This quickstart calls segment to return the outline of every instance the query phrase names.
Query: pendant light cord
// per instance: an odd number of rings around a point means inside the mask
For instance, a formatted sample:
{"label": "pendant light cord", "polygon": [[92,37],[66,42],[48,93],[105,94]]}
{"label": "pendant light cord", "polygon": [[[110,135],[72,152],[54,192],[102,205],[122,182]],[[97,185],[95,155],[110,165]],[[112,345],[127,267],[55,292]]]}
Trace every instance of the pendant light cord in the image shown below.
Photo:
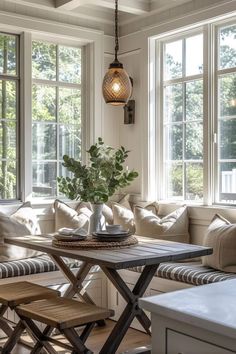
{"label": "pendant light cord", "polygon": [[115,0],[115,61],[118,61],[118,55],[119,47],[118,30],[118,0]]}

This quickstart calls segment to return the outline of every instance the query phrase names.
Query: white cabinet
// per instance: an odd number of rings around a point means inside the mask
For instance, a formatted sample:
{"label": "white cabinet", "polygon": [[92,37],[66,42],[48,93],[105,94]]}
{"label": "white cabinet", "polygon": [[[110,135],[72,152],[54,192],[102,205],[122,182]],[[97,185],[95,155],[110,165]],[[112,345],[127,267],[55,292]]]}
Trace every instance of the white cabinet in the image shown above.
{"label": "white cabinet", "polygon": [[236,308],[235,304],[236,292],[236,279],[173,292],[141,299],[139,301],[142,308],[151,312],[152,334],[152,354],[229,354],[236,353]]}
{"label": "white cabinet", "polygon": [[232,354],[232,351],[230,351],[221,347],[214,345],[208,343],[204,341],[202,341],[191,336],[189,336],[179,333],[169,329],[167,329],[167,347],[166,354],[194,354],[198,353],[211,354]]}

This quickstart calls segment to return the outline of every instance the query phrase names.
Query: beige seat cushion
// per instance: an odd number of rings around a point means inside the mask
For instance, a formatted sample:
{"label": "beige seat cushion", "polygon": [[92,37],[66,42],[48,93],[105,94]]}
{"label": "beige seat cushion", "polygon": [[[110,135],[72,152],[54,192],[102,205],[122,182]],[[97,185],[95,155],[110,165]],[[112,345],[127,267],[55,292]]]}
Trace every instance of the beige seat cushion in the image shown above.
{"label": "beige seat cushion", "polygon": [[223,217],[219,215],[215,215],[211,223],[208,228],[207,232],[204,238],[203,245],[208,246],[213,248],[213,254],[208,256],[202,257],[203,265],[207,266],[223,271],[236,273],[236,224],[233,224]]}
{"label": "beige seat cushion", "polygon": [[179,242],[189,243],[188,223],[188,219],[187,208],[183,206],[177,209],[173,212],[166,216],[162,218],[152,213],[152,211],[136,206],[134,210],[134,217],[136,228],[136,234],[141,236],[145,236]]}
{"label": "beige seat cushion", "polygon": [[25,248],[24,248],[6,244],[4,242],[4,238],[15,237],[27,235],[33,235],[40,234],[40,228],[37,220],[37,216],[31,206],[30,202],[25,203],[12,214],[8,215],[0,212],[0,262],[3,262],[11,260],[16,260],[39,256],[43,253]]}
{"label": "beige seat cushion", "polygon": [[87,230],[88,230],[90,217],[92,215],[92,211],[88,208],[88,204],[86,203],[80,202],[76,204],[74,208],[59,200],[55,200],[54,204],[55,214],[55,231],[57,231],[61,228],[65,227],[74,229],[79,228],[83,228]]}

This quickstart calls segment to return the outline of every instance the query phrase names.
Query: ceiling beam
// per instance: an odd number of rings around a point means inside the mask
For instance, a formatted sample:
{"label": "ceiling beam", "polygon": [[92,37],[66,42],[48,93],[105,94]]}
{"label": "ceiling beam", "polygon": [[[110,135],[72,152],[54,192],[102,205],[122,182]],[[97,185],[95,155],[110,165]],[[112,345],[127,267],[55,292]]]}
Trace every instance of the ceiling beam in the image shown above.
{"label": "ceiling beam", "polygon": [[[55,7],[61,9],[68,10],[72,10],[79,7],[79,6],[88,5],[93,5],[102,6],[102,7],[114,9],[115,5],[115,1],[113,0],[55,0]],[[120,0],[119,3],[119,10],[125,12],[138,15],[142,14],[147,13],[150,11],[150,3],[144,0]]]}

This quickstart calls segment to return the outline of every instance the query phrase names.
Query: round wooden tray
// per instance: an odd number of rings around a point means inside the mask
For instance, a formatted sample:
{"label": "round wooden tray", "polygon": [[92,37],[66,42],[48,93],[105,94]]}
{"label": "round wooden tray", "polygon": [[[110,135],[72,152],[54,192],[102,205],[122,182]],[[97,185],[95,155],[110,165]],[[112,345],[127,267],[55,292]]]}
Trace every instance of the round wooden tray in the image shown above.
{"label": "round wooden tray", "polygon": [[90,240],[77,241],[69,242],[59,241],[55,239],[52,240],[52,245],[56,247],[62,248],[73,249],[114,249],[125,248],[130,247],[137,244],[138,240],[134,236],[130,236],[125,239],[126,240],[111,242],[99,241],[94,238],[88,239]]}

